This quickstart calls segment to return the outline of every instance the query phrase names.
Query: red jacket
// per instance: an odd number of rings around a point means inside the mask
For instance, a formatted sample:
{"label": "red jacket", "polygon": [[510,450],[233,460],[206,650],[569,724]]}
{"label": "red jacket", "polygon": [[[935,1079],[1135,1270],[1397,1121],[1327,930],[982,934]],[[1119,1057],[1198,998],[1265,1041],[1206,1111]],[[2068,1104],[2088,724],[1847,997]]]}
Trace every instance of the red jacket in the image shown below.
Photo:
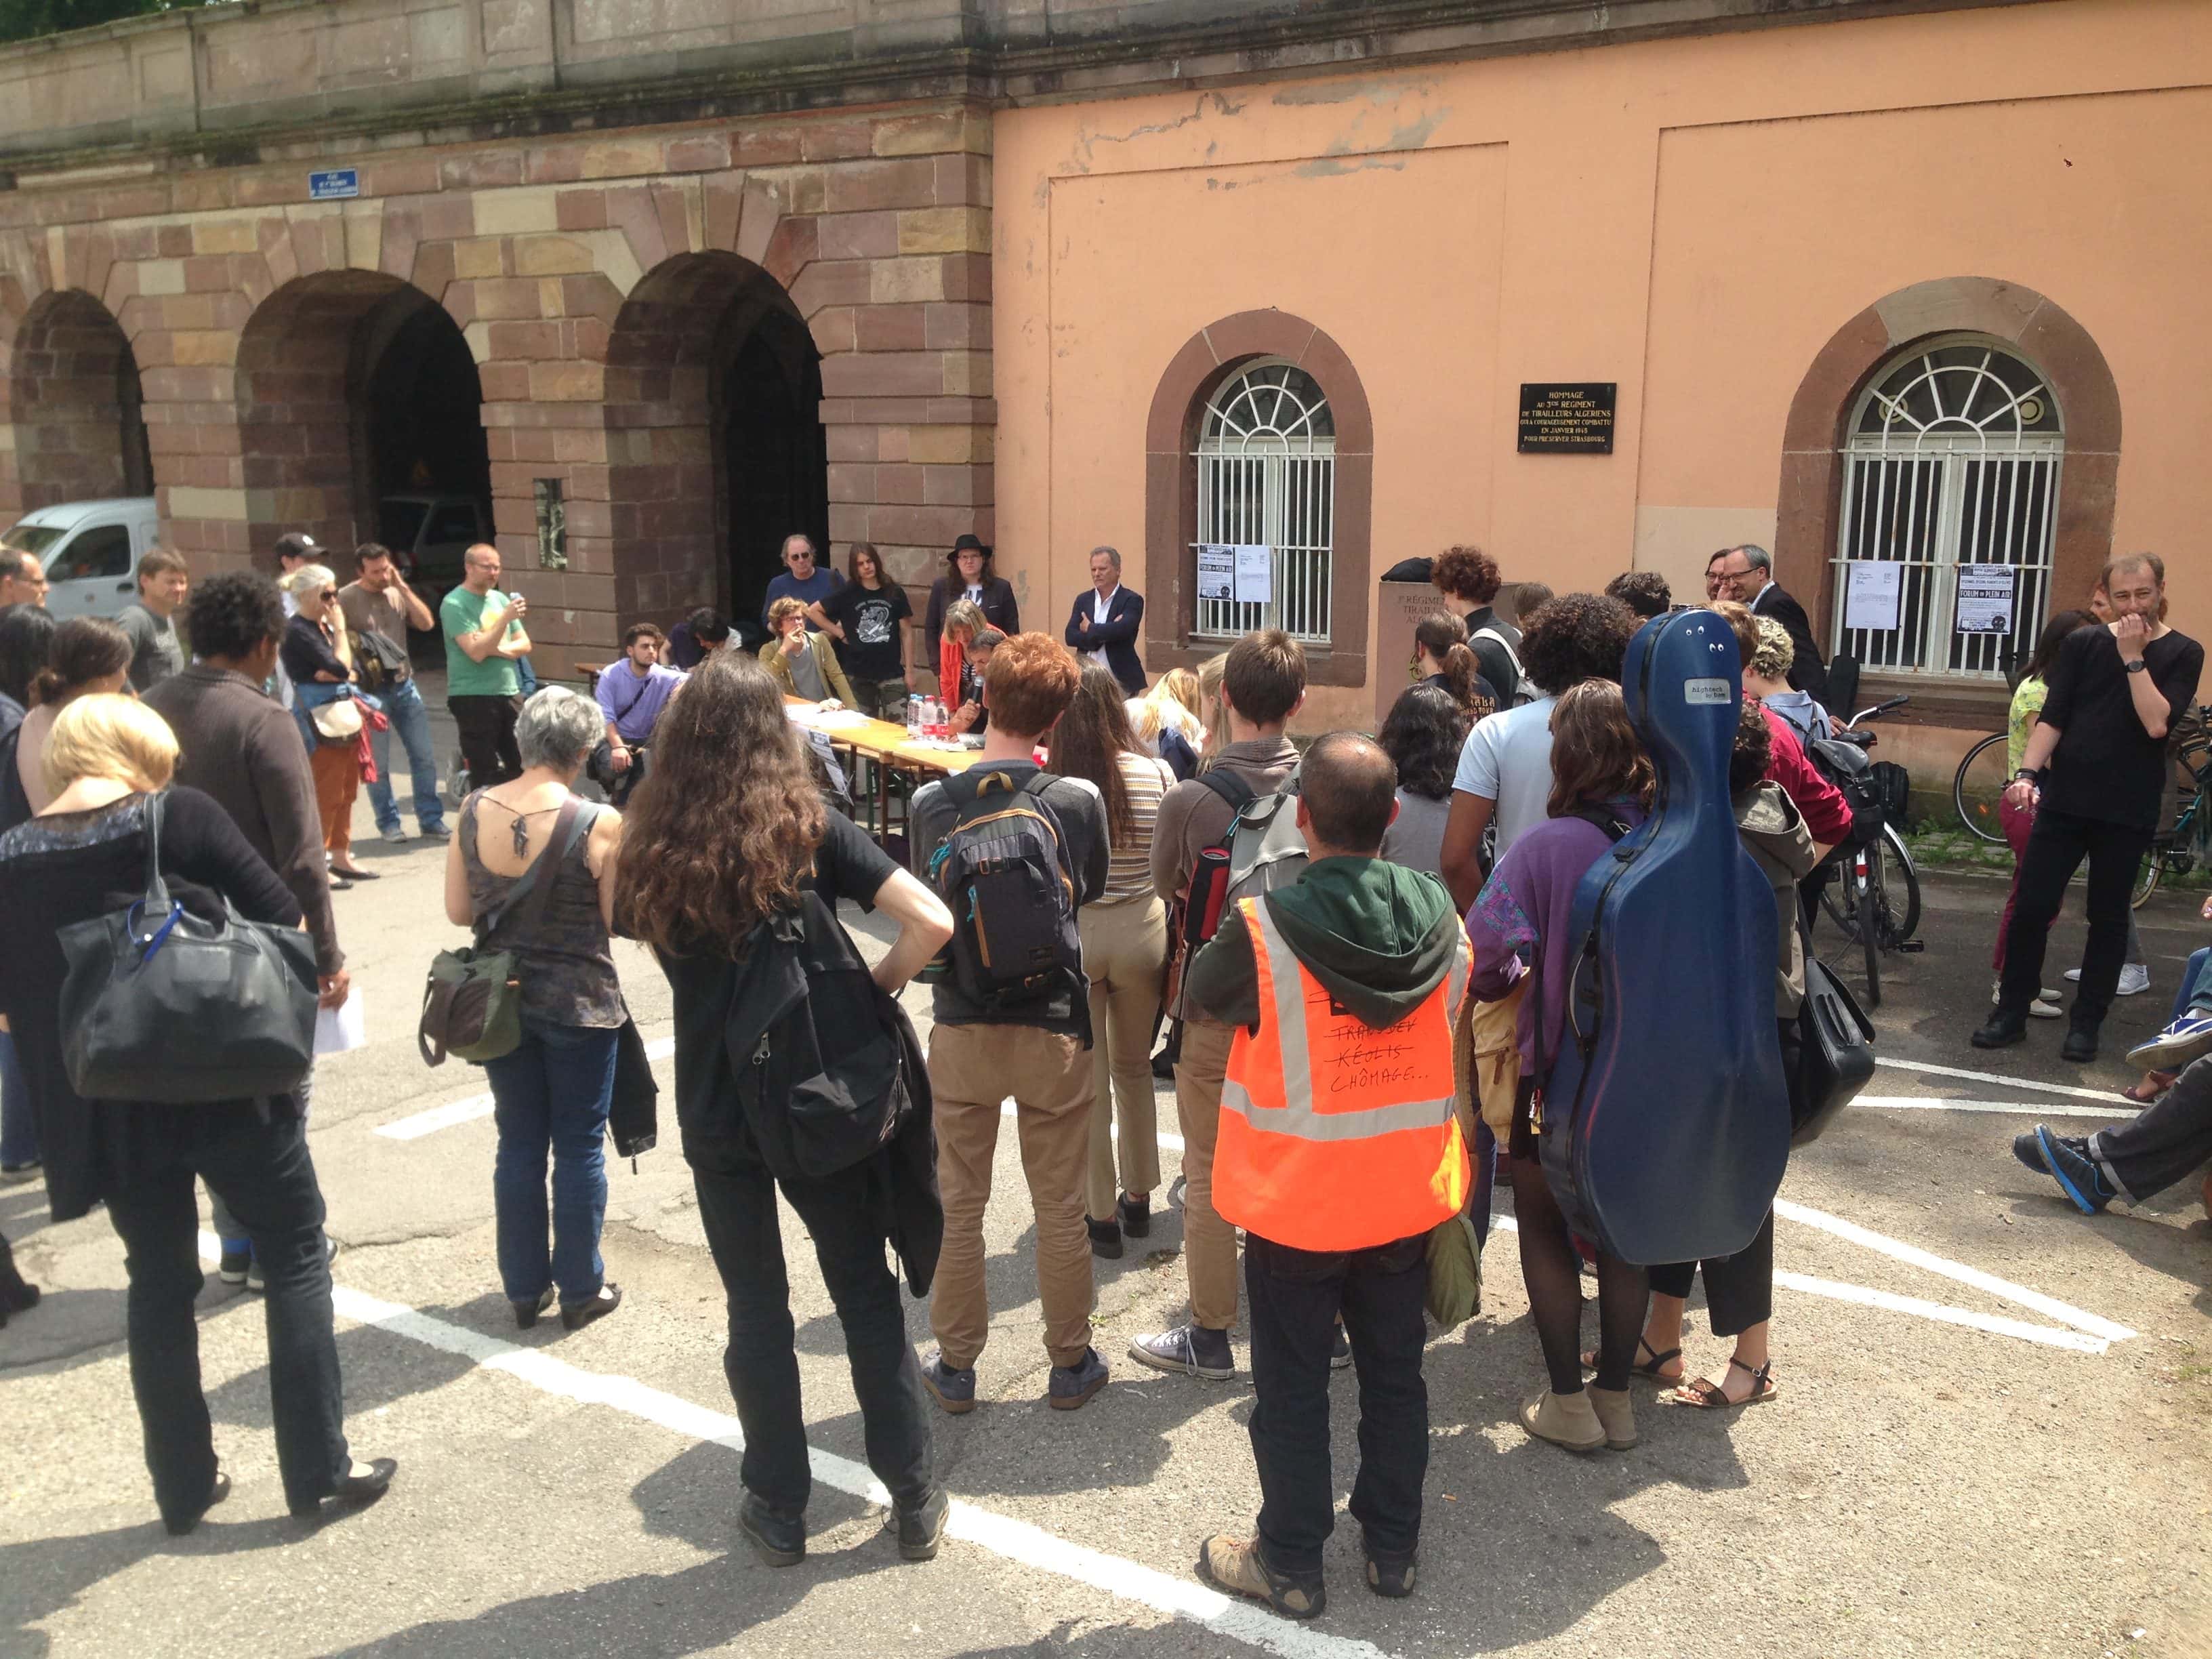
{"label": "red jacket", "polygon": [[1788,720],[1771,708],[1762,708],[1772,735],[1771,756],[1765,778],[1779,785],[1800,811],[1814,842],[1831,847],[1846,839],[1852,826],[1851,811],[1843,793],[1820,774],[1808,757],[1796,730]]}

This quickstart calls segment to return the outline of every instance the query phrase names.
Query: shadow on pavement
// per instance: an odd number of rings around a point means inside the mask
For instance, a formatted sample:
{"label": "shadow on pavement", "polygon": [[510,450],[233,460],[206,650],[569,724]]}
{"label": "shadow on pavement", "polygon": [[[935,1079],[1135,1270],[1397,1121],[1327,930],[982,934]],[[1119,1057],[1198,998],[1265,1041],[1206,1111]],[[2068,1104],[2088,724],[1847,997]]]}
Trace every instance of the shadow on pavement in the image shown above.
{"label": "shadow on pavement", "polygon": [[42,1659],[51,1650],[51,1637],[31,1627],[67,1608],[92,1587],[155,1554],[214,1557],[283,1546],[307,1536],[305,1525],[282,1516],[227,1527],[211,1515],[192,1535],[172,1540],[152,1516],[153,1500],[149,1489],[141,1493],[150,1518],[143,1524],[106,1533],[40,1539],[0,1547],[0,1649],[15,1659]]}

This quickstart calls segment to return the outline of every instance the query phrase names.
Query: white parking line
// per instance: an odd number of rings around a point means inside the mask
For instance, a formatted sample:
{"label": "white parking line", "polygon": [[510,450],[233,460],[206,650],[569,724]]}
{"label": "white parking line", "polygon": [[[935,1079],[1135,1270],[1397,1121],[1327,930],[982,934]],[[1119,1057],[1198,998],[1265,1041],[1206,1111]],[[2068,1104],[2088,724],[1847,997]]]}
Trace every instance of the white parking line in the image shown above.
{"label": "white parking line", "polygon": [[1942,1097],[1869,1097],[1862,1095],[1851,1102],[1852,1109],[1948,1110],[1984,1114],[2051,1118],[2080,1118],[2111,1121],[2137,1115],[2140,1109],[2118,1101],[2108,1109],[2057,1104],[2046,1102],[1989,1102]]}
{"label": "white parking line", "polygon": [[2093,1100],[2111,1101],[2118,1098],[2116,1092],[2048,1084],[1977,1071],[1887,1057],[1876,1054],[1875,1065],[1927,1074],[1987,1083],[2003,1088]]}
{"label": "white parking line", "polygon": [[[1011,1561],[1083,1583],[1287,1659],[1391,1659],[1374,1644],[1302,1626],[1252,1603],[1129,1560],[1070,1543],[1031,1524],[953,1499],[947,1532]],[[536,1348],[526,1348],[345,1287],[333,1287],[333,1308],[343,1316],[469,1361],[483,1369],[503,1371],[550,1395],[608,1407],[692,1439],[741,1451],[744,1442],[737,1419],[624,1376],[585,1371]],[[817,1448],[809,1448],[811,1473],[822,1483],[872,1504],[889,1506],[889,1494],[865,1466]],[[220,1241],[204,1231],[200,1236],[200,1253],[210,1261],[220,1257]]]}
{"label": "white parking line", "polygon": [[[373,1133],[399,1140],[410,1140],[492,1114],[495,1097],[488,1091],[456,1099],[374,1127]],[[658,1060],[673,1054],[674,1039],[668,1036],[646,1043],[647,1059]]]}

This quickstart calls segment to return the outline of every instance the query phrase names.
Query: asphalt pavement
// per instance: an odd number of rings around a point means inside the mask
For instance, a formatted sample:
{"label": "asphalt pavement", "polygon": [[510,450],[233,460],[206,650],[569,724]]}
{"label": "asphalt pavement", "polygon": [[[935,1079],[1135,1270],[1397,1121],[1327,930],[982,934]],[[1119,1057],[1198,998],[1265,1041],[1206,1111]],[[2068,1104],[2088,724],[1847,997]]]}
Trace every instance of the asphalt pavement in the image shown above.
{"label": "asphalt pavement", "polygon": [[[2141,915],[2154,988],[2118,1006],[2097,1064],[2059,1062],[2060,1023],[2038,1022],[2026,1046],[1988,1055],[1966,1043],[1989,998],[1988,945],[2002,888],[1983,877],[1929,878],[1921,955],[1891,959],[1870,1097],[1792,1162],[1782,1195],[1773,1403],[1727,1414],[1638,1401],[1643,1445],[1583,1459],[1526,1439],[1513,1410],[1541,1375],[1509,1226],[1492,1233],[1481,1316],[1429,1349],[1431,1449],[1419,1590],[1398,1602],[1364,1591],[1353,1523],[1331,1544],[1328,1613],[1303,1626],[1210,1591],[1191,1571],[1201,1538],[1249,1526],[1258,1495],[1248,1439],[1250,1384],[1160,1376],[1126,1358],[1128,1340],[1182,1316],[1179,1212],[1097,1275],[1097,1339],[1115,1380],[1080,1413],[1048,1413],[1026,1203],[1011,1133],[1002,1139],[988,1222],[993,1326],[973,1415],[935,1420],[942,1477],[962,1506],[934,1564],[900,1564],[869,1484],[840,1329],[795,1217],[783,1225],[816,1476],[808,1560],[786,1571],[763,1566],[735,1531],[739,1441],[722,1369],[725,1311],[671,1121],[659,1151],[612,1167],[604,1252],[625,1305],[585,1332],[515,1331],[493,1271],[490,1121],[480,1071],[422,1064],[411,1030],[427,960],[446,941],[438,848],[376,842],[362,802],[359,857],[384,878],[336,901],[371,1041],[319,1066],[312,1142],[331,1210],[349,1431],[357,1455],[397,1456],[400,1474],[382,1504],[313,1528],[285,1516],[269,1431],[265,1335],[255,1297],[210,1279],[200,1299],[203,1376],[234,1495],[186,1540],[162,1533],[144,1475],[124,1350],[123,1253],[103,1215],[55,1227],[35,1184],[0,1188],[0,1224],[47,1299],[0,1334],[0,1658],[222,1653],[578,1659],[603,1654],[1248,1655],[1313,1659],[1470,1654],[2181,1655],[2211,1651],[2212,1233],[2190,1189],[2166,1208],[2083,1218],[2009,1156],[2009,1139],[2042,1116],[2074,1132],[2124,1115],[2123,1049],[2161,1024],[2183,957],[2209,935],[2191,898],[2160,895]],[[647,957],[622,946],[624,987],[649,1040],[669,1030],[667,988]],[[1354,1468],[1354,1378],[1335,1382],[1338,1492]],[[1689,1361],[1717,1376],[1728,1355],[1693,1307]],[[2078,915],[2055,932],[2051,979],[2081,949]],[[1165,1178],[1177,1168],[1171,1091],[1161,1091]],[[1856,986],[1856,961],[1826,927],[1815,941]],[[909,1330],[929,1350],[927,1307],[909,1302]]]}

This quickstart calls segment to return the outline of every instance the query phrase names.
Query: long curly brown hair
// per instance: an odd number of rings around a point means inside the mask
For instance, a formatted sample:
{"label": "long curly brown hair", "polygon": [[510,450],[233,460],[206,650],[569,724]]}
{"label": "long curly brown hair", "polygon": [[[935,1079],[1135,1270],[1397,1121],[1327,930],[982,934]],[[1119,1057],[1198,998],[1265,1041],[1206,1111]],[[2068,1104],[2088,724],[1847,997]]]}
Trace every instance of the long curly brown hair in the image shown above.
{"label": "long curly brown hair", "polygon": [[648,775],[637,790],[626,813],[617,881],[617,916],[623,929],[645,943],[672,953],[737,956],[751,928],[774,910],[793,906],[826,827],[826,811],[775,681],[749,654],[715,652],[691,673],[656,725]]}

